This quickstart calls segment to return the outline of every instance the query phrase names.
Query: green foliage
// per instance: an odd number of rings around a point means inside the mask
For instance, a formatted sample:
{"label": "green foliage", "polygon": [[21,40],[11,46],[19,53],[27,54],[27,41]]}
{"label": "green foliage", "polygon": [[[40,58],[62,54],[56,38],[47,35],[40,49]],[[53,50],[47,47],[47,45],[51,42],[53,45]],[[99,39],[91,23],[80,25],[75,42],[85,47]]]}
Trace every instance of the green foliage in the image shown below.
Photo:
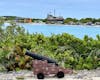
{"label": "green foliage", "polygon": [[76,22],[75,23],[79,21],[75,18],[67,18],[64,20],[64,23]]}
{"label": "green foliage", "polygon": [[42,34],[30,34],[25,32],[24,28],[19,26],[14,23],[11,23],[11,25],[6,27],[4,30],[2,26],[0,28],[0,37],[3,37],[1,38],[0,39],[0,62],[8,71],[11,70],[17,70],[17,71],[21,69],[31,69],[32,67],[32,58],[25,56],[24,52],[25,54],[26,49],[31,50],[29,51],[34,52],[44,56],[49,57],[58,61],[58,63],[67,68],[80,69],[93,69],[99,67],[100,67],[100,59],[99,61],[100,55],[100,35],[96,35],[97,39],[93,39],[90,37],[89,37],[86,35],[83,40],[77,38],[72,35],[70,35],[66,33],[58,34],[59,35],[52,34],[52,36],[48,37],[47,37]]}
{"label": "green foliage", "polygon": [[84,18],[80,19],[80,22],[85,23],[89,22],[93,22],[94,19],[92,18]]}
{"label": "green foliage", "polygon": [[82,24],[90,22],[94,24],[97,22],[100,22],[100,18],[96,19],[97,18],[82,18],[79,20],[75,18],[66,18],[64,21],[64,23],[70,24],[68,23],[73,23],[77,25],[78,24]]}

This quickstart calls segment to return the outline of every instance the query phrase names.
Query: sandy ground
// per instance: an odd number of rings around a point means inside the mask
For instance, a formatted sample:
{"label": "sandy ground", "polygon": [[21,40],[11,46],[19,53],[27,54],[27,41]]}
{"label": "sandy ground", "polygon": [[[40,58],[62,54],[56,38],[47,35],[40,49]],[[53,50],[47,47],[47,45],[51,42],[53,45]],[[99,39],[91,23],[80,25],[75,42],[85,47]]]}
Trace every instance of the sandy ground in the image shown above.
{"label": "sandy ground", "polygon": [[[73,74],[69,75],[70,74],[66,74],[64,78],[59,79],[55,77],[49,76],[50,77],[45,77],[45,79],[43,80],[100,80],[100,69],[96,70],[92,70],[88,71],[88,70],[77,71]],[[2,72],[0,74],[0,80],[39,80],[36,78],[37,77],[33,75],[33,72],[25,70],[17,72],[13,72],[15,71],[7,73],[5,72],[6,73]],[[20,79],[18,79],[16,78],[20,78]],[[21,78],[25,78],[23,79],[21,79]]]}

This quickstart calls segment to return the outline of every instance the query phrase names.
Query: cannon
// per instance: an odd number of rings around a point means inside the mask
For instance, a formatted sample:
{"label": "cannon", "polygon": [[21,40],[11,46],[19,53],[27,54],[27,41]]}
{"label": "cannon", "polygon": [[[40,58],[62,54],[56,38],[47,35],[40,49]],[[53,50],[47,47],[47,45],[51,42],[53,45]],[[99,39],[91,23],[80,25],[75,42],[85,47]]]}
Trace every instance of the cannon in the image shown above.
{"label": "cannon", "polygon": [[60,66],[59,66],[55,60],[42,56],[38,54],[33,53],[28,51],[26,51],[25,55],[29,56],[33,58],[34,58],[33,63],[33,74],[38,76],[36,77],[39,79],[44,79],[44,77],[46,77],[48,75],[53,75],[58,77],[59,78],[63,78],[65,74],[69,74],[73,73],[73,70],[71,69],[67,69]]}
{"label": "cannon", "polygon": [[38,54],[27,51],[26,51],[25,55],[27,55],[35,59],[45,61],[43,60],[47,60],[48,63],[53,63],[58,66],[58,63],[54,60],[44,56],[42,56]]}

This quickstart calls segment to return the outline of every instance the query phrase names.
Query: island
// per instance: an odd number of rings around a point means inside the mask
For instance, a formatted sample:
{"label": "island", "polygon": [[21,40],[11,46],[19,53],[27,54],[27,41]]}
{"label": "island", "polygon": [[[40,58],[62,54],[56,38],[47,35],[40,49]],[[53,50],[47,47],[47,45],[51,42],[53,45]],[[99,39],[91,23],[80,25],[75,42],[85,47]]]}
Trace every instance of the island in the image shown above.
{"label": "island", "polygon": [[51,24],[57,24],[70,25],[100,25],[100,18],[96,19],[97,18],[80,18],[82,19],[73,18],[67,17],[69,18],[63,18],[63,16],[56,16],[51,14],[47,14],[47,17],[43,19],[33,18],[29,18],[14,16],[2,16],[0,17],[0,21],[5,20],[3,21],[9,22],[13,22],[11,21],[18,23],[38,23]]}

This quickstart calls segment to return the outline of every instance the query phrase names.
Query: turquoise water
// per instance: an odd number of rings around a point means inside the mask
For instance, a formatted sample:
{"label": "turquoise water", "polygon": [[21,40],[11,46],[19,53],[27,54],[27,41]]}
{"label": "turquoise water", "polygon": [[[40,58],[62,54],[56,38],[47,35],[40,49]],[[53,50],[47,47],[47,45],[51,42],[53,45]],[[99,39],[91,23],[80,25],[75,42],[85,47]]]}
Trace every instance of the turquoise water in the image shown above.
{"label": "turquoise water", "polygon": [[96,38],[96,35],[99,34],[100,36],[100,26],[84,26],[80,25],[82,26],[78,25],[53,25],[39,24],[19,24],[25,28],[25,30],[32,34],[33,33],[42,33],[47,36],[50,36],[53,32],[55,34],[68,33],[75,36],[75,37],[83,39],[82,38],[85,36],[83,35],[88,35],[89,37]]}

